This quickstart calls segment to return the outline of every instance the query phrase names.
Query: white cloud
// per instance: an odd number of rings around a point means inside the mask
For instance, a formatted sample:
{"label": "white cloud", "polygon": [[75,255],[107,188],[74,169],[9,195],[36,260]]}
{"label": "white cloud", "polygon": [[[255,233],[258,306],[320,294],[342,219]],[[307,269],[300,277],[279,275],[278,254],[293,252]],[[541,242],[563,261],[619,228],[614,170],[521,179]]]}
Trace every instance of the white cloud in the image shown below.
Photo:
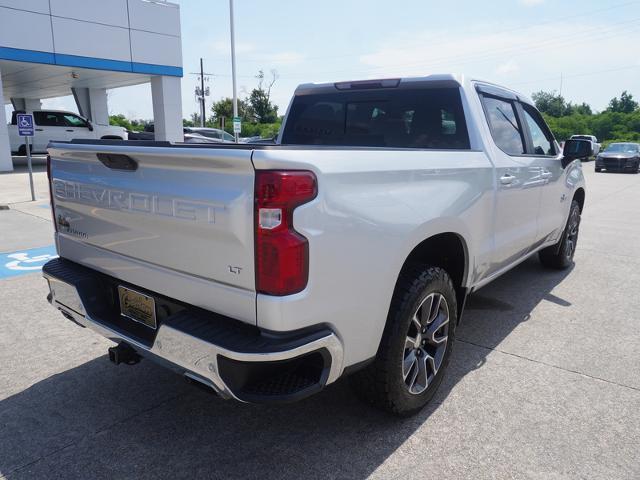
{"label": "white cloud", "polygon": [[[252,43],[236,43],[236,56],[239,61],[247,62],[257,66],[259,68],[261,64],[268,68],[276,68],[286,66],[292,66],[301,63],[307,56],[299,52],[291,51],[284,51],[271,53],[267,53],[262,49]],[[216,55],[216,57],[226,56],[230,56],[230,46],[227,40],[219,40],[209,44],[208,50]]]}
{"label": "white cloud", "polygon": [[294,65],[300,63],[306,59],[306,55],[302,54],[298,52],[280,52],[278,53],[265,55],[264,62],[267,64],[275,66],[275,67],[282,66]]}
{"label": "white cloud", "polygon": [[[209,46],[209,50],[211,50],[217,54],[230,54],[230,44],[228,40],[220,40],[212,42]],[[236,42],[235,48],[236,54],[243,54],[255,52],[257,48],[253,43],[245,42]]]}
{"label": "white cloud", "polygon": [[516,72],[519,70],[519,65],[516,61],[512,60],[510,60],[504,63],[503,63],[497,67],[496,72],[497,74],[501,75],[505,75]]}
{"label": "white cloud", "polygon": [[[607,75],[607,70],[629,65],[628,50],[630,44],[640,44],[640,35],[633,21],[618,25],[590,23],[548,24],[524,28],[515,28],[508,25],[482,25],[482,30],[460,31],[445,29],[406,32],[385,38],[384,44],[376,50],[359,58],[361,66],[353,66],[360,74],[346,74],[351,78],[375,78],[453,72],[490,80],[502,75],[504,83],[527,92],[559,89],[560,74],[564,75],[563,94],[570,100],[591,102],[595,108],[604,108],[608,99],[625,89],[633,90],[632,78],[637,78],[638,71],[630,70],[628,75]],[[338,72],[325,72],[324,77],[345,77]],[[585,57],[598,59],[598,63],[585,62]]]}

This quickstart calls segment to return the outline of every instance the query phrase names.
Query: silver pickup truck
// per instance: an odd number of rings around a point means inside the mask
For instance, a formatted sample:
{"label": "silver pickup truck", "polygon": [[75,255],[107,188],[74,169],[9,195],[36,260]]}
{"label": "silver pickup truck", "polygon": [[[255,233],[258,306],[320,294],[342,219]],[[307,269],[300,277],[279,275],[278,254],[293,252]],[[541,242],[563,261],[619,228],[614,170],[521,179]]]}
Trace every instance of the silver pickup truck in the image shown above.
{"label": "silver pickup truck", "polygon": [[79,141],[50,144],[49,173],[58,257],[43,268],[50,287],[49,301],[69,319],[118,343],[108,351],[113,362],[134,364],[142,357],[158,360],[191,380],[212,388],[222,396],[246,402],[282,402],[305,398],[348,374],[356,392],[365,400],[397,414],[414,414],[430,400],[444,375],[467,296],[535,253],[549,267],[566,268],[572,264],[586,194],[580,159],[589,154],[590,142],[569,140],[562,151],[529,99],[509,89],[453,75],[436,75],[428,77],[301,85],[296,91],[276,145],[190,145],[149,142]]}

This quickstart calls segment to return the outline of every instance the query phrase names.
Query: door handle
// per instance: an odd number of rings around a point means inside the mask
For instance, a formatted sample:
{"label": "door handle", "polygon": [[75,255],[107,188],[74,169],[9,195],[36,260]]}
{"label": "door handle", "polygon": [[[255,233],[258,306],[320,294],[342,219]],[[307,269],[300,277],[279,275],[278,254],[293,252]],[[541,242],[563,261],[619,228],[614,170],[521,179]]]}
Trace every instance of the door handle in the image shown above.
{"label": "door handle", "polygon": [[66,132],[74,132],[74,130],[72,129],[67,129]]}
{"label": "door handle", "polygon": [[503,175],[505,176],[500,177],[500,183],[503,185],[511,185],[513,181],[514,181],[516,177],[512,175],[508,174]]}
{"label": "door handle", "polygon": [[548,179],[552,178],[553,174],[552,172],[548,171],[543,171],[540,176],[543,179]]}
{"label": "door handle", "polygon": [[45,131],[43,129],[37,128],[34,130],[40,132]]}

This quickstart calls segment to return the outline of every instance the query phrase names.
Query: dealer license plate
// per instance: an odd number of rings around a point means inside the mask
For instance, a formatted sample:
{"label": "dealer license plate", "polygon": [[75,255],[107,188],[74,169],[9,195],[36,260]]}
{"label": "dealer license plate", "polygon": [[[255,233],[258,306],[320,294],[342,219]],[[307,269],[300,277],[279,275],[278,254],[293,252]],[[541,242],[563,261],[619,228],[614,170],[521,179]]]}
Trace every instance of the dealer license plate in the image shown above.
{"label": "dealer license plate", "polygon": [[156,320],[155,303],[154,298],[143,294],[122,286],[118,286],[121,313],[123,316],[152,328],[157,328]]}

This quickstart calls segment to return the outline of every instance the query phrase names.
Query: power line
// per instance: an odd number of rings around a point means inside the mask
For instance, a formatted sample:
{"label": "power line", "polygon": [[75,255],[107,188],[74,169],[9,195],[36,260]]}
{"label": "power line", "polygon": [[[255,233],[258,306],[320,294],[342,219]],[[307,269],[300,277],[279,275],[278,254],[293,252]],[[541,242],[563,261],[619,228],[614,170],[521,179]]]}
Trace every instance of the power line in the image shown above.
{"label": "power line", "polygon": [[[598,13],[621,9],[628,6],[640,3],[640,0],[635,0],[589,11],[576,13],[560,17],[556,17],[527,25],[522,25],[501,30],[489,32],[493,35],[499,35],[515,31],[519,31],[537,28],[544,25],[561,24],[569,20],[573,20],[580,17],[591,16]],[[336,55],[332,55],[309,57],[304,58],[305,61],[313,60],[332,59],[340,58],[359,57],[367,54],[361,53],[353,53]],[[261,58],[256,57],[252,58],[244,58],[243,63],[264,63],[270,60],[267,58]],[[429,47],[447,44],[448,40],[441,40],[441,41],[430,43]],[[218,62],[225,62],[229,59],[220,59],[208,58],[207,61]],[[220,57],[224,56],[221,53]]]}
{"label": "power line", "polygon": [[[640,64],[636,65],[629,65],[621,67],[616,67],[602,70],[586,72],[574,74],[567,75],[563,73],[563,79],[571,78],[575,78],[615,72],[632,69],[640,68]],[[530,80],[523,82],[515,82],[511,85],[524,85],[538,83],[546,81],[558,81],[558,75],[553,77],[548,77],[535,80]]]}
{"label": "power line", "polygon": [[[424,62],[401,63],[357,70],[366,74],[397,68],[420,67],[428,69],[441,65],[462,65],[499,58],[512,54],[535,50],[552,46],[569,46],[595,40],[602,40],[627,34],[640,28],[637,24],[638,18],[620,23],[624,24],[630,24],[627,28],[618,26],[606,30],[599,27],[587,30],[577,34],[564,35],[550,38],[533,46],[522,45],[493,51],[484,54],[472,53],[462,54],[455,56],[439,57],[430,61]],[[311,75],[327,75],[344,73],[348,70],[341,69],[332,71],[316,72],[308,72],[304,75],[306,79]],[[291,75],[283,74],[281,78],[301,78],[301,75]],[[587,37],[576,41],[576,37]]]}
{"label": "power line", "polygon": [[[458,65],[463,65],[471,63],[484,62],[510,54],[517,54],[552,47],[565,47],[589,42],[600,41],[632,33],[638,29],[637,22],[638,18],[618,22],[614,27],[604,28],[600,26],[584,30],[578,33],[564,34],[547,38],[533,45],[524,43],[506,48],[483,53],[464,53],[454,56],[441,56],[426,62],[416,62],[369,68],[360,72],[375,72],[397,67],[421,67],[430,68],[436,65],[444,65],[453,62]],[[527,30],[545,25],[561,23],[569,19],[574,19],[581,16],[587,16],[602,12],[620,9],[627,6],[640,3],[640,1],[632,1],[586,12],[582,12],[568,17],[559,17],[527,26],[504,29],[500,31],[488,32],[492,35],[498,35],[514,31]],[[640,64],[622,67],[567,75],[563,75],[563,79],[587,76],[638,68]],[[281,78],[308,78],[313,75],[327,75],[354,71],[343,69],[339,70],[291,75],[283,74]],[[345,54],[322,57],[308,57],[303,60],[360,56],[362,54]],[[516,83],[513,85],[535,83],[547,80],[558,80],[557,76],[550,78]],[[261,59],[243,59],[243,63],[269,61],[263,58]],[[429,43],[429,47],[440,44],[447,44],[447,39],[433,43]],[[242,78],[255,78],[250,75],[238,75]],[[217,75],[221,77],[228,77],[228,75]]]}
{"label": "power line", "polygon": [[[474,61],[479,58],[501,56],[510,52],[519,52],[525,50],[531,50],[550,45],[557,45],[557,41],[569,40],[569,44],[580,43],[575,41],[576,38],[586,37],[587,40],[591,40],[593,35],[599,35],[613,32],[617,36],[627,32],[621,32],[621,25],[631,24],[632,30],[639,27],[637,23],[640,18],[635,18],[618,24],[614,27],[608,29],[604,29],[600,26],[577,33],[565,34],[554,37],[549,37],[533,46],[528,43],[522,43],[519,45],[497,50],[487,53],[478,55],[478,53],[467,53],[454,56],[441,56],[431,60],[427,65],[432,65],[445,62],[448,63],[453,60],[473,57]],[[375,67],[376,69],[389,68],[396,66],[406,67],[411,66],[420,66],[425,64],[422,62],[416,62],[408,64],[389,65],[384,67]]]}
{"label": "power line", "polygon": [[[561,24],[566,21],[585,16],[590,16],[594,14],[617,9],[634,4],[640,3],[640,1],[632,1],[600,9],[574,14],[564,17],[555,17],[551,19],[533,24],[514,27],[507,29],[489,32],[493,35],[499,35],[516,31],[529,30],[527,29],[539,28],[540,26],[552,24]],[[350,57],[357,56],[363,56],[363,54],[351,54],[347,55],[343,55],[319,57],[310,57],[304,59],[306,60]],[[441,45],[445,45],[450,42],[447,40],[441,40],[441,41],[429,44],[429,47]]]}

